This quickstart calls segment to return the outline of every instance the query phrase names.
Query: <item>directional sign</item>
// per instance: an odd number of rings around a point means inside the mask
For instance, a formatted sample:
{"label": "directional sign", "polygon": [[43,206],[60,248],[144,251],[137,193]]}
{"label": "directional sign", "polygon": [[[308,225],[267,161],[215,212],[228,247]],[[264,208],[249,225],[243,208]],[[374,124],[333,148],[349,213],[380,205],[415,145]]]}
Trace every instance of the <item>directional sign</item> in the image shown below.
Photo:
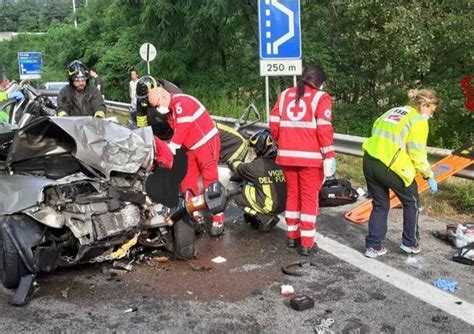
{"label": "directional sign", "polygon": [[41,52],[18,52],[18,57],[19,73],[20,79],[41,79],[42,61]]}
{"label": "directional sign", "polygon": [[150,43],[145,43],[141,45],[140,50],[140,55],[143,60],[148,61],[152,61],[156,58],[157,52],[155,47]]}
{"label": "directional sign", "polygon": [[300,75],[302,71],[301,60],[302,55],[301,44],[300,13],[300,5],[299,0],[259,0],[259,28],[260,50],[260,75],[265,76],[296,75]]}

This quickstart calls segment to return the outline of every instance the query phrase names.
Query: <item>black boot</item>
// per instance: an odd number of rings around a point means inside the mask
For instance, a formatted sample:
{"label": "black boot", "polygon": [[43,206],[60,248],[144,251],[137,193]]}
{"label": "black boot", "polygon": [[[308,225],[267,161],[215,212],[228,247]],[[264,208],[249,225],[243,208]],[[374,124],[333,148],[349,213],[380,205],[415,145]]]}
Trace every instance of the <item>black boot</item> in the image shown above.
{"label": "black boot", "polygon": [[303,246],[298,247],[297,251],[300,255],[305,256],[309,256],[316,253],[318,250],[317,244],[315,243],[312,248],[301,247]]}
{"label": "black boot", "polygon": [[298,247],[300,243],[300,239],[299,238],[297,239],[287,239],[287,247],[290,248],[296,248]]}
{"label": "black boot", "polygon": [[277,223],[278,225],[279,220],[278,216],[277,216],[272,217],[272,218],[260,223],[258,227],[258,230],[262,232],[269,232]]}

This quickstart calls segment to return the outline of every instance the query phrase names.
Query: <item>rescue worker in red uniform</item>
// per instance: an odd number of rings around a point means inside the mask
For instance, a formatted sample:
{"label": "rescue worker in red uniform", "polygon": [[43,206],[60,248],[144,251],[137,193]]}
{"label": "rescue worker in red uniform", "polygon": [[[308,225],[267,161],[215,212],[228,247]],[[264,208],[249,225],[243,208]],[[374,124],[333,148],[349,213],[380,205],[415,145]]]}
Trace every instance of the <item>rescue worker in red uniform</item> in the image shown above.
{"label": "rescue worker in red uniform", "polygon": [[330,95],[321,90],[327,76],[321,67],[306,67],[296,87],[288,88],[280,94],[270,116],[270,128],[272,136],[279,146],[276,161],[282,168],[287,184],[287,196],[285,216],[287,227],[288,247],[297,249],[298,253],[305,256],[311,255],[318,249],[314,242],[316,221],[319,210],[319,194],[324,178],[334,175],[336,166],[331,118],[332,108]]}
{"label": "rescue worker in red uniform", "polygon": [[[168,144],[171,151],[175,154],[176,150],[182,147],[187,150],[188,165],[186,174],[181,184],[181,191],[184,193],[189,190],[195,195],[199,195],[198,180],[202,176],[203,187],[207,188],[209,184],[218,181],[218,166],[220,146],[219,133],[206,108],[195,97],[184,94],[173,94],[168,91],[157,81],[151,76],[146,75],[139,79],[136,90],[137,104],[141,105],[143,101],[148,102],[151,107],[156,107],[156,112],[168,116],[168,121],[173,131],[173,134]],[[214,214],[210,233],[213,237],[223,234],[224,227],[224,213]],[[149,114],[146,108],[137,107],[137,125],[140,127],[148,125]]]}

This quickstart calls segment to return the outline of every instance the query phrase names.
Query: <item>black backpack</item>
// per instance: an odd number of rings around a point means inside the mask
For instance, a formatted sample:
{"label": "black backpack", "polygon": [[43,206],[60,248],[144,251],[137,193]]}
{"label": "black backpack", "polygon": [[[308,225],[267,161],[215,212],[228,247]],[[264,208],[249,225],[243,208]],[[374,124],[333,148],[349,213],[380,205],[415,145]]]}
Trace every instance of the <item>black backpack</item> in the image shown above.
{"label": "black backpack", "polygon": [[319,196],[319,203],[320,207],[337,206],[348,204],[355,202],[359,196],[356,190],[352,188],[351,184],[348,180],[344,179],[337,179],[335,176],[330,178],[326,179],[320,191]]}

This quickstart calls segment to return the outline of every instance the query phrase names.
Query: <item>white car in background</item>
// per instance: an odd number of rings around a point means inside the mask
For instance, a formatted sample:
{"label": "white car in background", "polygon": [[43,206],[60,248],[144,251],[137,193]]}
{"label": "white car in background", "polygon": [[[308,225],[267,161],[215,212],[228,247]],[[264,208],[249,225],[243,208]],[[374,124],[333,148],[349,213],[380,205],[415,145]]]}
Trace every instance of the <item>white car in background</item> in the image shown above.
{"label": "white car in background", "polygon": [[[57,106],[57,96],[59,92],[64,86],[68,84],[68,82],[45,82],[47,83],[43,83],[40,87],[41,90],[44,90],[51,91],[51,93],[56,93],[56,96],[49,96],[49,98],[56,108]],[[48,95],[50,94],[45,94]]]}

